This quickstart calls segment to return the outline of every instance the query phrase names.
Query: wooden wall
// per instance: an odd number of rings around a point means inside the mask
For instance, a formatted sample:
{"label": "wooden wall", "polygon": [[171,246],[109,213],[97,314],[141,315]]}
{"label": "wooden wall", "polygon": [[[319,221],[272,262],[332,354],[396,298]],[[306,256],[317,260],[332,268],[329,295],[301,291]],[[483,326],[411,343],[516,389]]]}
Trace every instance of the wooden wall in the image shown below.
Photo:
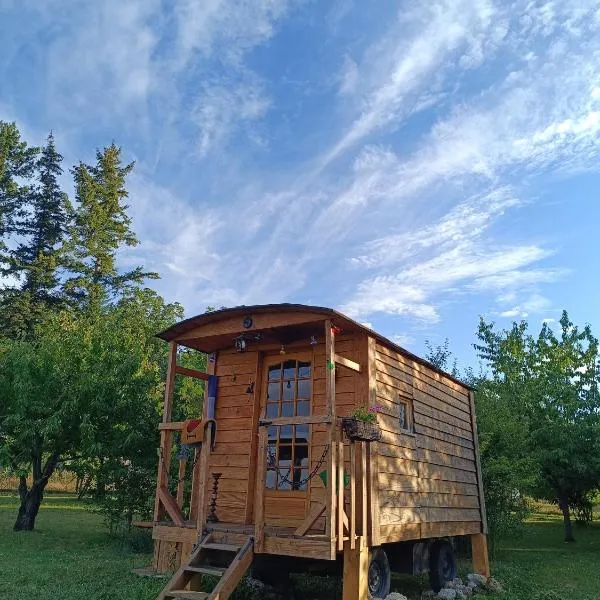
{"label": "wooden wall", "polygon": [[[378,342],[375,346],[377,403],[383,408],[379,420],[384,436],[378,446],[380,543],[409,539],[477,533],[481,532],[481,515],[474,439],[468,390],[448,378]],[[412,403],[413,432],[401,431],[399,424],[399,399]]]}
{"label": "wooden wall", "polygon": [[252,495],[248,493],[252,483],[250,479],[256,471],[250,468],[254,437],[253,413],[255,408],[255,401],[259,402],[260,390],[255,386],[255,394],[247,394],[248,383],[257,379],[257,369],[258,351],[248,351],[243,353],[227,350],[218,353],[216,357],[215,374],[219,377],[215,415],[217,423],[216,443],[215,448],[209,459],[209,478],[204,502],[208,503],[212,486],[212,472],[222,472],[219,484],[217,514],[221,521],[235,523],[244,523],[246,519],[247,499]]}
{"label": "wooden wall", "polygon": [[[256,455],[257,424],[253,420],[253,414],[258,414],[261,398],[259,352],[249,351],[242,353],[228,350],[217,353],[215,371],[219,379],[216,407],[216,418],[218,425],[215,450],[210,456],[209,469],[209,485],[204,499],[207,504],[210,496],[210,472],[223,472],[219,484],[217,514],[221,521],[235,523],[253,523],[253,508],[250,502],[256,470],[250,467]],[[363,393],[361,398],[361,375],[338,365],[336,369],[336,416],[347,416],[359,403],[368,404],[368,399]],[[295,351],[312,350],[313,374],[312,415],[326,415],[325,385],[326,365],[324,340],[319,339],[319,343],[312,347],[290,347],[288,352],[291,357]],[[339,335],[336,340],[335,347],[338,354],[358,362],[366,344],[366,336]],[[326,425],[311,425],[310,472],[316,467],[327,443]],[[325,501],[325,487],[317,475],[310,482],[306,515],[314,505]],[[278,515],[278,507],[270,506],[267,498],[265,513],[273,524]],[[325,522],[323,517],[313,527],[313,531],[324,531]],[[255,394],[246,394],[249,381],[255,381]],[[325,461],[318,470],[325,470],[327,465]]]}

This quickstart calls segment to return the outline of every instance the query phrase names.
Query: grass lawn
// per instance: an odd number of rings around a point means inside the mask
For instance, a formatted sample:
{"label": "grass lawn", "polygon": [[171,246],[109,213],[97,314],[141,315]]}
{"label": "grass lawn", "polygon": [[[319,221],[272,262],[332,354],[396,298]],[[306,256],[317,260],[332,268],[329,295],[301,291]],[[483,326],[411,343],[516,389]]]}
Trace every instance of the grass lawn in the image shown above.
{"label": "grass lawn", "polygon": [[0,496],[0,600],[36,599],[44,600],[153,600],[163,585],[163,581],[136,577],[130,572],[133,567],[146,566],[151,562],[151,555],[135,554],[121,543],[108,537],[99,517],[87,511],[83,505],[67,495],[47,494],[36,522],[37,532],[12,532],[17,506],[17,497]]}
{"label": "grass lawn", "polygon": [[[67,495],[47,495],[37,521],[38,531],[31,533],[16,533],[12,531],[17,505],[16,496],[0,495],[0,600],[32,598],[40,600],[153,600],[165,581],[140,578],[131,573],[131,568],[149,565],[151,554],[135,554],[130,547],[108,537],[99,517],[86,511],[84,505]],[[504,542],[497,550],[492,566],[493,573],[504,585],[507,591],[502,600],[598,600],[600,596],[600,523],[576,530],[577,543],[567,545],[562,542],[562,525],[558,516],[552,513],[537,513],[527,527],[523,538]],[[394,576],[393,589],[411,595],[423,587],[424,579]],[[306,600],[316,598],[315,588],[321,587],[313,585],[300,586],[313,591],[306,593]],[[333,598],[330,592],[320,598]]]}

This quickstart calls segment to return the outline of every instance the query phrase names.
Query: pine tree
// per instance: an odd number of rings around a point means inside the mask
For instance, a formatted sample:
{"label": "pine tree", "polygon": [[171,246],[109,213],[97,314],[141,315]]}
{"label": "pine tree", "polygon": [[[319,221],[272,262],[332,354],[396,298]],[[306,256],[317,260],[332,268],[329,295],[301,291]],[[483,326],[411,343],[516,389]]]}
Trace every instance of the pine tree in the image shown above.
{"label": "pine tree", "polygon": [[6,247],[5,241],[7,236],[14,232],[14,220],[16,215],[23,210],[24,199],[28,192],[28,186],[21,184],[20,180],[26,180],[33,175],[35,167],[35,158],[39,151],[38,148],[28,146],[26,142],[21,140],[20,133],[15,123],[0,122],[0,251]]}
{"label": "pine tree", "polygon": [[18,285],[3,290],[1,326],[4,332],[11,337],[19,337],[31,335],[35,326],[51,308],[58,304],[59,298],[56,293],[58,282],[57,272],[60,265],[60,248],[67,224],[66,195],[60,188],[58,180],[62,172],[62,156],[57,153],[52,133],[48,136],[46,144],[32,167],[28,166],[26,172],[31,177],[31,168],[35,171],[36,181],[25,187],[16,190],[19,205],[10,223],[11,230],[21,240],[17,247],[7,252],[4,272],[18,281]]}
{"label": "pine tree", "polygon": [[125,273],[118,273],[116,262],[117,251],[122,245],[135,246],[138,241],[131,229],[131,222],[126,212],[128,206],[124,203],[128,195],[126,188],[126,179],[135,164],[122,165],[121,149],[113,143],[102,151],[98,151],[96,164],[92,166],[80,163],[73,170],[77,202],[69,247],[68,269],[74,275],[65,282],[64,291],[84,308],[96,309],[117,296],[133,283],[140,283],[147,277],[157,277],[151,273],[144,273],[140,267]]}

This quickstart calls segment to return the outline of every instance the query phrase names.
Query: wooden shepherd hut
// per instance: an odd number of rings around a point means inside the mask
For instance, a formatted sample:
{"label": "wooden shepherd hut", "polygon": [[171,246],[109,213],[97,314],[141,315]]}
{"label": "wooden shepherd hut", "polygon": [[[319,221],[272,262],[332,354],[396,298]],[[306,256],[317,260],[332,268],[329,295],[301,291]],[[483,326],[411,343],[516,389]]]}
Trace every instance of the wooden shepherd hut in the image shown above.
{"label": "wooden shepherd hut", "polygon": [[[368,328],[331,309],[292,303],[229,308],[186,319],[157,335],[170,345],[163,418],[160,424],[160,460],[153,522],[154,570],[175,572],[158,599],[227,599],[248,569],[256,576],[273,580],[299,568],[342,573],[344,600],[385,597],[389,591],[391,569],[412,573],[428,571],[434,590],[456,575],[454,540],[458,535],[471,538],[474,570],[489,577],[485,512],[472,389]],[[206,381],[204,402],[199,402],[197,419],[183,422],[172,421],[173,383],[178,376],[198,378]],[[180,345],[208,354],[206,374],[176,364]],[[198,591],[203,574],[221,576],[212,594]],[[348,416],[378,410],[376,427]]]}

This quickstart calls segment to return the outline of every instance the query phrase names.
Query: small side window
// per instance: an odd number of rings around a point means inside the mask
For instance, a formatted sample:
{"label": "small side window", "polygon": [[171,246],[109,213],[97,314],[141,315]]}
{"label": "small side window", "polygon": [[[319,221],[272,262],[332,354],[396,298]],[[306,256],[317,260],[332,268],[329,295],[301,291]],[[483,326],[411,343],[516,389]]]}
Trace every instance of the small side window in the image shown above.
{"label": "small side window", "polygon": [[399,426],[402,431],[411,432],[413,431],[412,416],[412,408],[410,402],[404,399],[400,398],[398,399],[399,407]]}

